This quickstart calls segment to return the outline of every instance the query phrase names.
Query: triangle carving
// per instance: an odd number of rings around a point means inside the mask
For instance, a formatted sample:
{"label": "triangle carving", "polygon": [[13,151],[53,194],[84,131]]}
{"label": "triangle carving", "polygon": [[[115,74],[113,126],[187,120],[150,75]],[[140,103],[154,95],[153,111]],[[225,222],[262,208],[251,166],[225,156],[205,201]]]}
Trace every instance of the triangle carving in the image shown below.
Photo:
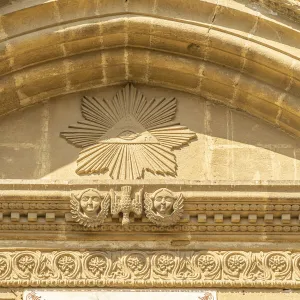
{"label": "triangle carving", "polygon": [[79,121],[74,125],[70,125],[68,130],[61,132],[61,136],[74,145],[83,148],[77,160],[77,174],[100,174],[108,171],[111,178],[116,179],[142,179],[145,171],[166,176],[176,176],[177,163],[174,149],[178,149],[187,144],[196,136],[194,132],[174,121],[177,105],[176,98],[163,98],[148,100],[133,85],[129,84],[118,92],[112,101],[100,100],[94,97],[84,97],[81,104],[82,114],[84,121]]}

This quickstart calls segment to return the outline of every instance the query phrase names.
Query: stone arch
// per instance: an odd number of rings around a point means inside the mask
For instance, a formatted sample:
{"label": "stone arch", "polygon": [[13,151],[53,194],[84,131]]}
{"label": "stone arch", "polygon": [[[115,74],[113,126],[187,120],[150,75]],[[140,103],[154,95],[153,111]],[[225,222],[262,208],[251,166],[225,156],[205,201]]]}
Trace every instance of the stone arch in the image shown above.
{"label": "stone arch", "polygon": [[116,84],[128,81],[172,88],[202,96],[210,100],[220,102],[234,108],[243,110],[297,136],[300,136],[298,97],[300,93],[300,71],[297,44],[299,37],[299,25],[279,18],[272,18],[242,4],[223,3],[218,4],[213,1],[198,1],[192,0],[181,2],[168,0],[150,1],[142,5],[137,1],[116,1],[112,7],[107,1],[45,1],[37,0],[29,3],[18,1],[14,4],[2,7],[1,28],[2,44],[1,77],[1,114],[56,96],[90,88]]}

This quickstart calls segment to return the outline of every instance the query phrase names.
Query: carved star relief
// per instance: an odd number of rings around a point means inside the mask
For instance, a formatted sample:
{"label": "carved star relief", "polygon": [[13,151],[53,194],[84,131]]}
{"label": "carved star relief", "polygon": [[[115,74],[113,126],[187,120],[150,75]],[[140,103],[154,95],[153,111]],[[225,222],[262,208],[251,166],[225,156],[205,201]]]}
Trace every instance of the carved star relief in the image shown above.
{"label": "carved star relief", "polygon": [[111,178],[116,179],[142,179],[145,171],[166,176],[176,176],[177,164],[173,149],[179,149],[185,144],[189,143],[196,136],[194,132],[174,121],[177,105],[176,98],[163,98],[148,100],[133,85],[129,84],[117,93],[115,97],[110,101],[93,97],[83,97],[81,104],[82,115],[85,121],[78,121],[76,125],[71,125],[67,131],[62,132],[61,136],[74,145],[83,148],[79,155],[76,172],[80,174],[100,174],[108,171]]}

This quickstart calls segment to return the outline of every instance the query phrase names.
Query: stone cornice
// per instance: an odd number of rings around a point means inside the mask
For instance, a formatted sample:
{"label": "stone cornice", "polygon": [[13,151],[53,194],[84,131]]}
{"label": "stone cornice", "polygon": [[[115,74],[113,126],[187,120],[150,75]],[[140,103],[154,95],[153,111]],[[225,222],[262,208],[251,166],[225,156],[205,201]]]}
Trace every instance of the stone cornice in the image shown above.
{"label": "stone cornice", "polygon": [[[242,237],[244,241],[280,240],[283,232],[286,240],[295,242],[299,241],[300,221],[300,185],[296,182],[277,183],[266,182],[264,186],[241,182],[234,185],[225,182],[212,184],[207,182],[187,181],[160,182],[156,181],[142,181],[131,184],[133,194],[143,189],[141,201],[142,212],[139,216],[132,214],[129,226],[125,227],[121,225],[122,220],[121,215],[113,215],[110,211],[103,223],[94,228],[88,228],[77,223],[72,216],[70,202],[72,193],[79,193],[84,189],[94,188],[104,195],[112,189],[118,192],[122,186],[128,185],[130,181],[110,181],[65,182],[33,183],[33,181],[22,182],[14,181],[0,184],[0,229],[2,239],[12,239],[16,238],[39,239],[40,235],[52,239],[59,240],[62,233],[69,240],[88,238],[94,240],[105,237],[113,232],[112,240],[142,240],[173,239],[175,236],[180,239],[187,240],[186,235],[190,235],[188,239],[198,241],[207,239],[218,240],[222,235],[222,240],[231,240],[238,241]],[[144,193],[151,193],[160,188],[169,188],[172,192],[182,194],[184,201],[184,213],[177,224],[164,227],[152,224],[145,213]],[[18,232],[17,237],[14,232]]]}

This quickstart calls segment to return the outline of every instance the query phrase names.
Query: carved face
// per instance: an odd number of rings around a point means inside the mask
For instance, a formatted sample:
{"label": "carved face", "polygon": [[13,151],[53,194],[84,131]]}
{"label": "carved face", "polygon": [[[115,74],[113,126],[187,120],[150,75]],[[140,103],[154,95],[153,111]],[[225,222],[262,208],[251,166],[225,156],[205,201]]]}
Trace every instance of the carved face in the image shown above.
{"label": "carved face", "polygon": [[155,209],[159,214],[163,216],[171,214],[173,209],[173,205],[176,198],[175,198],[171,192],[165,189],[163,189],[155,195],[154,201],[153,204]]}
{"label": "carved face", "polygon": [[92,190],[89,190],[82,194],[82,195],[80,199],[80,204],[84,214],[90,217],[96,217],[98,211],[100,207],[101,198],[100,197],[98,193]]}

